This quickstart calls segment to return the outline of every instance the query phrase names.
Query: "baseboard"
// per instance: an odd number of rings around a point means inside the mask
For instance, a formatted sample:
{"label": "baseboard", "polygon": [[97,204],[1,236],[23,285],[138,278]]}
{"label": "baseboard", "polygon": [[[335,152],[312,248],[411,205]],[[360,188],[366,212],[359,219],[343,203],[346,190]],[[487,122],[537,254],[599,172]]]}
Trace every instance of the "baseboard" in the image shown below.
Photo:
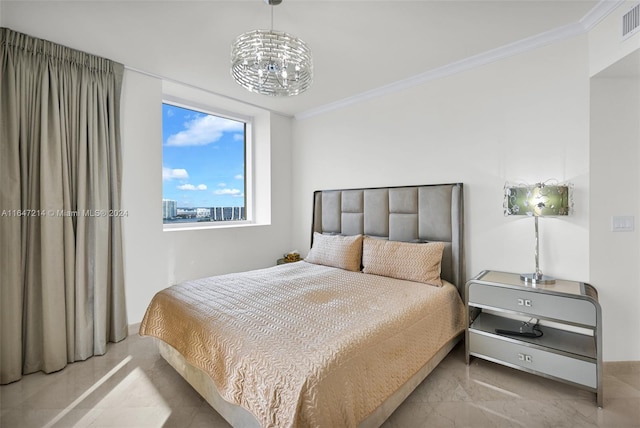
{"label": "baseboard", "polygon": [[129,335],[138,334],[140,326],[141,323],[137,323],[133,324],[129,324],[128,327],[128,333]]}
{"label": "baseboard", "polygon": [[640,361],[611,361],[607,362],[603,362],[603,371],[605,375],[610,375],[632,373],[640,373]]}

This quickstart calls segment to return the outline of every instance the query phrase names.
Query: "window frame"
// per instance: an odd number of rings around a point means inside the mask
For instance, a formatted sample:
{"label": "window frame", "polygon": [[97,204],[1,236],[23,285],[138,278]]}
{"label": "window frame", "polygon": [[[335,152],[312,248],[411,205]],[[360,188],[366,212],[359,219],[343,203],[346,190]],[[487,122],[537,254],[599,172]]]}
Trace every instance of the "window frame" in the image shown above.
{"label": "window frame", "polygon": [[[254,117],[217,108],[211,105],[166,94],[162,95],[161,104],[161,108],[165,104],[206,114],[245,123],[244,142],[244,188],[245,220],[231,220],[200,222],[166,223],[162,218],[163,231],[200,230],[201,229],[216,229],[234,227],[243,227],[257,224],[255,220],[254,179],[253,181],[254,171],[253,147],[254,145],[253,131],[254,125]],[[165,199],[163,193],[160,203]],[[164,123],[164,114],[161,122]],[[159,213],[162,217],[162,208]],[[164,144],[164,137],[161,143]]]}

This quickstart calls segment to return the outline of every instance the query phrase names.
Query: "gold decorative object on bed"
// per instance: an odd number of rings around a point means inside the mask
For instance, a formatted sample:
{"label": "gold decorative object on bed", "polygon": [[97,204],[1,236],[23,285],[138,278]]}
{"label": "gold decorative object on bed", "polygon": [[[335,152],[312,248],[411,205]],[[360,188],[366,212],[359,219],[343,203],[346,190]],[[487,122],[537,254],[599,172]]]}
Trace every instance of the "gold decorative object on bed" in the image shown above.
{"label": "gold decorative object on bed", "polygon": [[[157,293],[149,306],[140,328],[140,334],[159,338],[161,353],[233,426],[292,427],[379,426],[453,347],[464,330],[465,314],[460,294],[462,284],[462,184],[315,192],[313,245],[306,260],[248,272],[216,276],[182,283]],[[361,271],[363,244],[376,250],[366,260],[373,274]],[[402,254],[403,264],[380,269],[374,264]],[[390,245],[379,245],[383,241],[391,240],[401,234],[408,242]],[[433,273],[442,273],[439,283],[433,284]],[[385,210],[388,216],[386,226],[379,217]],[[359,199],[364,212],[357,213]],[[345,233],[344,226],[356,233]]]}

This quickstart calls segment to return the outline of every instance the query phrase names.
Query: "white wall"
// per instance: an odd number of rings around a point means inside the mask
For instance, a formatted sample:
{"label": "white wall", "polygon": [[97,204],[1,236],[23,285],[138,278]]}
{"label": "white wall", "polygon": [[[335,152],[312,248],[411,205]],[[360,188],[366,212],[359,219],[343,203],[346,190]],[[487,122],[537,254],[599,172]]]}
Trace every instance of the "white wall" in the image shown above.
{"label": "white wall", "polygon": [[311,192],[318,189],[461,182],[465,185],[466,248],[467,278],[484,269],[530,272],[534,269],[534,226],[531,218],[504,218],[502,204],[504,181],[534,182],[551,178],[571,181],[575,186],[575,215],[567,218],[541,218],[541,267],[544,272],[558,277],[585,281],[589,279],[588,227],[589,213],[588,149],[589,91],[587,36],[582,36],[407,90],[294,123],[293,151],[294,206],[298,207],[293,238],[295,248],[308,248],[310,232]]}
{"label": "white wall", "polygon": [[[262,194],[257,196],[259,208],[270,209],[264,196],[269,193],[272,211],[260,215],[262,220],[270,218],[270,224],[239,227],[173,231],[164,232],[160,212],[162,193],[162,159],[161,110],[163,84],[161,80],[132,71],[126,71],[122,103],[123,174],[123,207],[130,214],[124,220],[125,268],[128,319],[130,324],[140,321],[149,302],[155,292],[180,281],[218,274],[272,266],[281,255],[289,250],[290,236],[290,119],[271,114],[199,91],[193,95],[193,89],[185,88],[184,93],[201,103],[225,110],[248,112],[262,121],[263,134],[254,142],[255,161],[262,170],[255,185]],[[174,94],[178,85],[165,85],[173,87]]]}
{"label": "white wall", "polygon": [[[591,198],[590,249],[591,257],[590,276],[594,284],[599,284],[599,298],[603,311],[604,359],[609,360],[640,360],[640,320],[637,316],[637,306],[640,301],[640,246],[638,216],[640,212],[640,175],[638,171],[640,156],[640,78],[619,78],[597,77],[591,81]],[[634,232],[611,232],[611,217],[615,215],[634,216],[636,224]]]}
{"label": "white wall", "polygon": [[[600,302],[603,309],[603,321],[604,359],[610,361],[640,360],[640,319],[636,316],[637,304],[640,300],[640,246],[638,216],[640,212],[640,174],[637,169],[640,162],[640,32],[624,40],[621,35],[621,17],[638,1],[628,1],[623,3],[589,33],[590,84],[590,185],[591,191],[590,218],[590,277],[593,284],[598,285]],[[633,216],[636,223],[634,232],[612,232],[611,227],[612,216]]]}

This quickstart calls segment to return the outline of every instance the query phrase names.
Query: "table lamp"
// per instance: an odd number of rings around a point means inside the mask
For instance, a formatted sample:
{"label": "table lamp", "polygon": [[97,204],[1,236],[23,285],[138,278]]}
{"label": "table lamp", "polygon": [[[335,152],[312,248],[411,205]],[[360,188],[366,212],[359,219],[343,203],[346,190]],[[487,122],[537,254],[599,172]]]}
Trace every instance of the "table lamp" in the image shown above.
{"label": "table lamp", "polygon": [[543,274],[539,266],[539,246],[538,217],[545,216],[562,216],[569,215],[572,205],[571,184],[546,184],[549,182],[542,182],[531,185],[523,184],[512,185],[507,183],[504,188],[504,216],[519,215],[533,216],[535,221],[535,273],[520,275],[521,280],[532,285],[543,284],[555,284],[555,278]]}

